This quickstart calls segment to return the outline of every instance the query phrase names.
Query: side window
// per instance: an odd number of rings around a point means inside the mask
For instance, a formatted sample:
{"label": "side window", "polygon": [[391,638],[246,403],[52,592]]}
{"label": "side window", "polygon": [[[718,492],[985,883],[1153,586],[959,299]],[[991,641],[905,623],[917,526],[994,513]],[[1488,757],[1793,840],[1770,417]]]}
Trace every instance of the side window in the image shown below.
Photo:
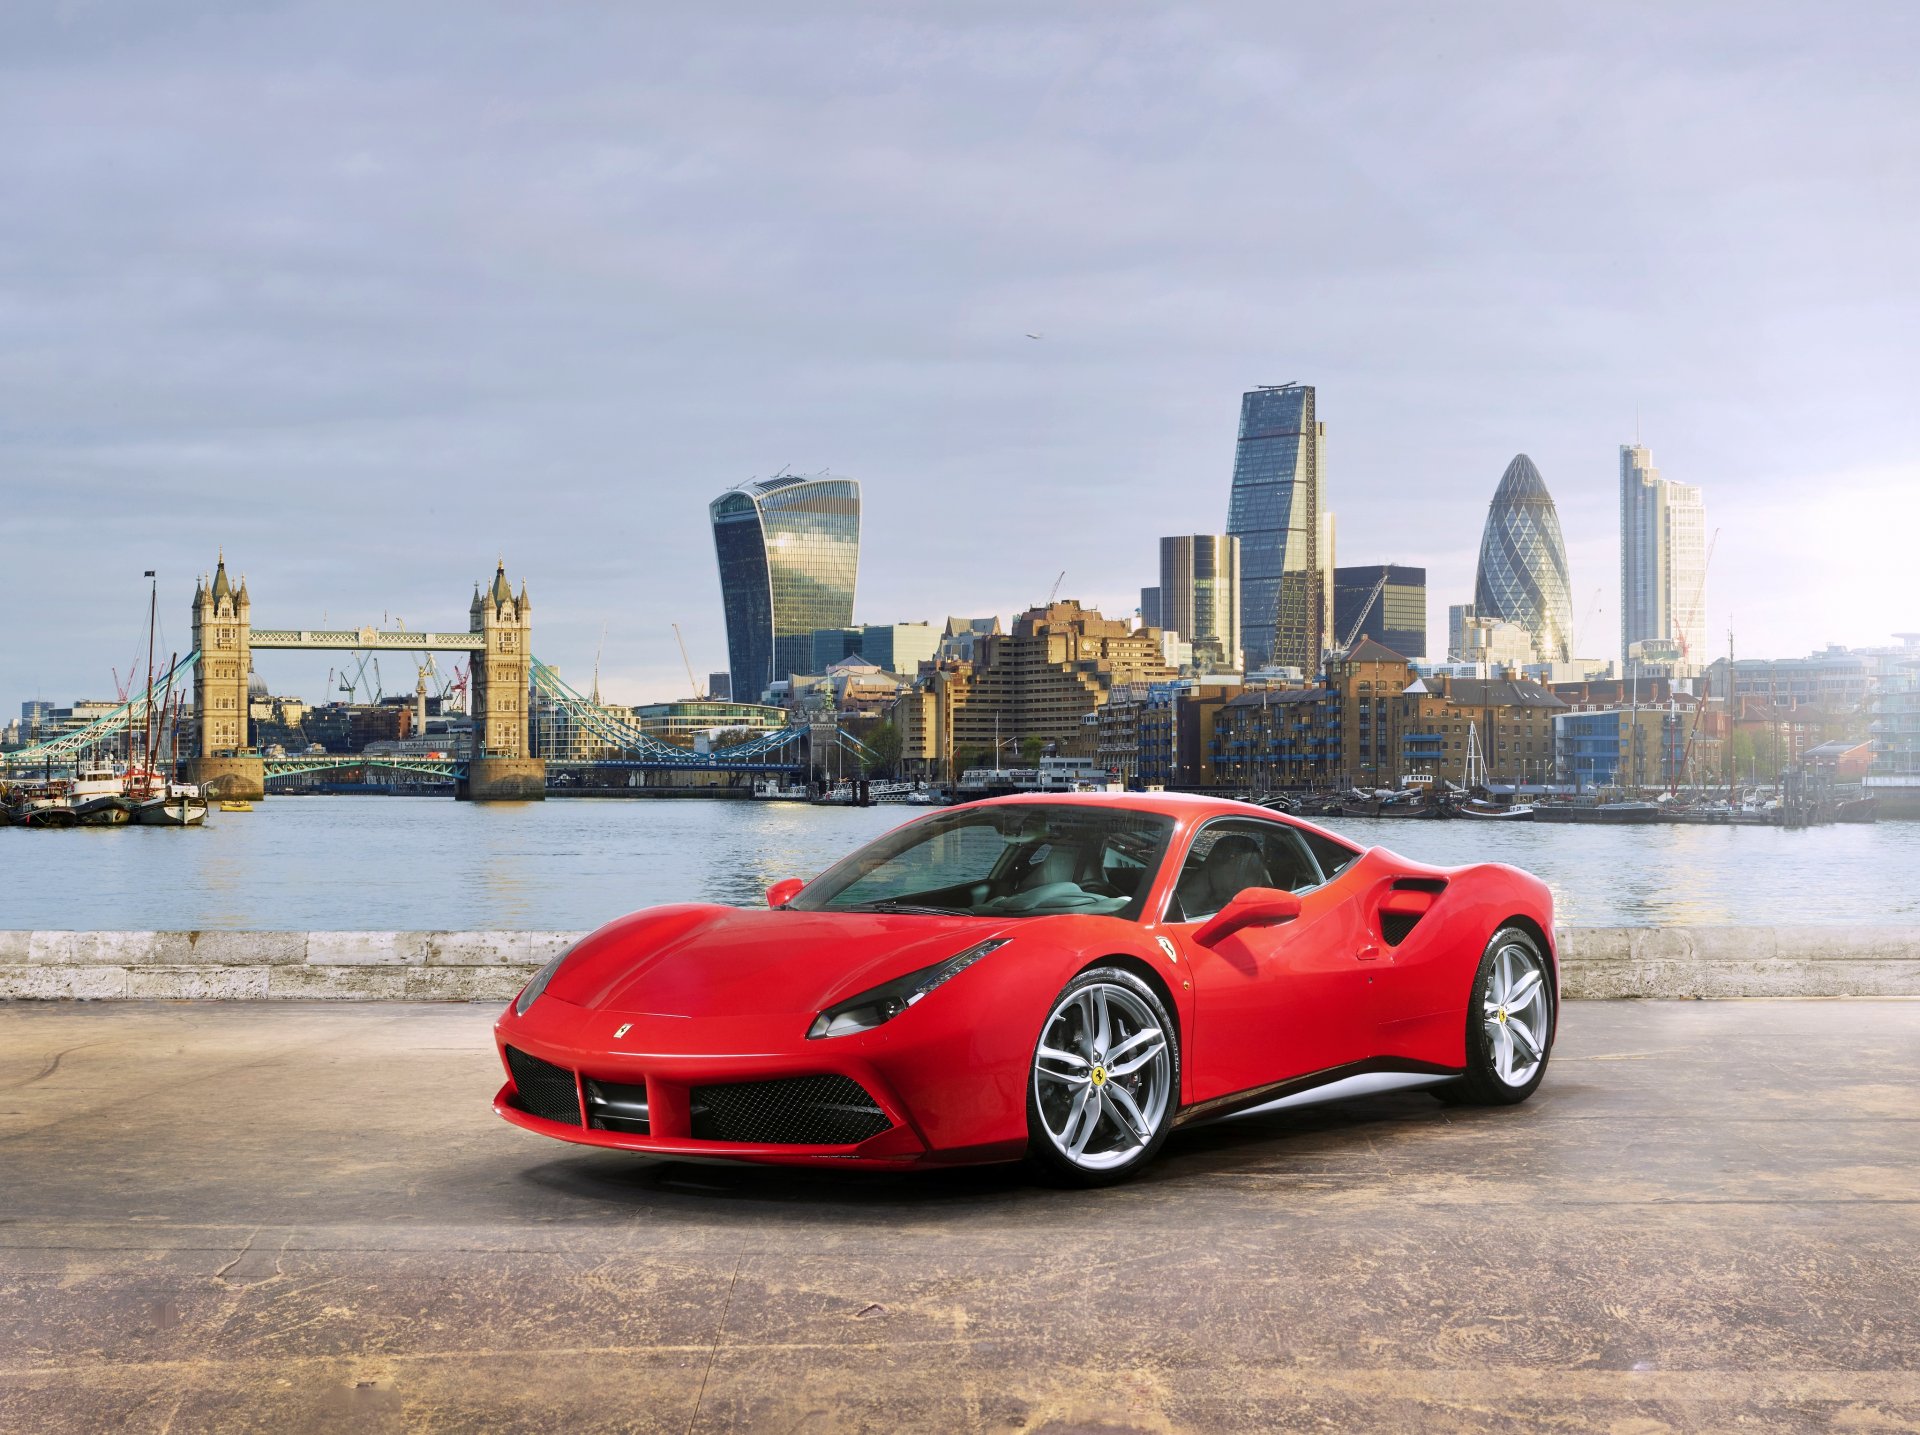
{"label": "side window", "polygon": [[1196,921],[1213,915],[1234,896],[1248,887],[1262,886],[1302,892],[1320,884],[1321,874],[1297,832],[1290,828],[1270,822],[1230,819],[1207,824],[1194,838],[1176,886],[1169,920]]}
{"label": "side window", "polygon": [[1330,880],[1359,857],[1359,852],[1343,843],[1321,834],[1301,831],[1300,836],[1314,856],[1325,878]]}

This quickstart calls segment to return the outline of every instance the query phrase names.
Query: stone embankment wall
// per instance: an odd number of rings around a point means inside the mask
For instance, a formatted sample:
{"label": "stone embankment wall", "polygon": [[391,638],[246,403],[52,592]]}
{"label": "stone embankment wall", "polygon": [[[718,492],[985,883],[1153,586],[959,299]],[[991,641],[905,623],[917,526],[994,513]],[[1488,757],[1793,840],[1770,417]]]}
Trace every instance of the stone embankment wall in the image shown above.
{"label": "stone embankment wall", "polygon": [[[505,1001],[537,968],[581,934],[570,932],[432,932],[426,931],[210,932],[0,931],[0,999],[128,999]],[[1564,928],[1557,933],[1566,995],[1576,998],[1675,998],[1920,996],[1920,927],[1709,927],[1673,928]]]}

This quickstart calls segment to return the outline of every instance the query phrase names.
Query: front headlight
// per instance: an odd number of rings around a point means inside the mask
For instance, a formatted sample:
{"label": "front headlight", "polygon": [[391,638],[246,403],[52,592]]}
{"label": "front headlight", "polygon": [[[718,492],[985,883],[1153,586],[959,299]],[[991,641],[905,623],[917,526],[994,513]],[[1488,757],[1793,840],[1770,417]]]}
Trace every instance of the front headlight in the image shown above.
{"label": "front headlight", "polygon": [[515,1015],[523,1016],[542,993],[552,978],[579,944],[575,942],[548,962],[527,982],[514,1002]]}
{"label": "front headlight", "polygon": [[1010,938],[986,940],[954,956],[878,986],[821,1012],[807,1033],[809,1039],[837,1036],[870,1030],[900,1014],[979,959],[1005,945]]}

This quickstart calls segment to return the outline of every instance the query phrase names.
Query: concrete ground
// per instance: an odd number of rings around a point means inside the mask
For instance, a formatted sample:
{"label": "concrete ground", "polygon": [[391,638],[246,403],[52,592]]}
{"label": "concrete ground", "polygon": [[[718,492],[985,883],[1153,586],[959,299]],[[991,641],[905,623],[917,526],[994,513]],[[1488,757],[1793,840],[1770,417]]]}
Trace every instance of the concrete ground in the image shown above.
{"label": "concrete ground", "polygon": [[1920,1430],[1920,1002],[1574,1003],[1542,1092],[1520,1109],[1456,1111],[1413,1093],[1182,1132],[1143,1180],[1105,1193],[1041,1190],[1010,1170],[879,1178],[647,1162],[555,1144],[501,1124],[487,1107],[500,1075],[487,1037],[492,1008],[216,1004],[0,1005],[0,1430],[232,1430],[1561,1430]]}

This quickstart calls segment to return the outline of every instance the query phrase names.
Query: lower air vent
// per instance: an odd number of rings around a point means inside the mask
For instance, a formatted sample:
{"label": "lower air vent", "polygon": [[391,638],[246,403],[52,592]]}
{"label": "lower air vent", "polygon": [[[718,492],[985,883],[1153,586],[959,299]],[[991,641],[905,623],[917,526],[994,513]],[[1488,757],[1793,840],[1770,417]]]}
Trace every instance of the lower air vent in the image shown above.
{"label": "lower air vent", "polygon": [[505,1052],[516,1090],[515,1102],[523,1111],[549,1121],[574,1126],[582,1125],[574,1073],[508,1046]]}
{"label": "lower air vent", "polygon": [[845,1076],[831,1075],[696,1087],[690,1093],[691,1132],[696,1139],[756,1144],[793,1145],[854,1145],[891,1128],[891,1122],[863,1086]]}
{"label": "lower air vent", "polygon": [[650,1133],[647,1090],[644,1084],[623,1085],[587,1079],[584,1083],[590,1125],[594,1129],[645,1135]]}

